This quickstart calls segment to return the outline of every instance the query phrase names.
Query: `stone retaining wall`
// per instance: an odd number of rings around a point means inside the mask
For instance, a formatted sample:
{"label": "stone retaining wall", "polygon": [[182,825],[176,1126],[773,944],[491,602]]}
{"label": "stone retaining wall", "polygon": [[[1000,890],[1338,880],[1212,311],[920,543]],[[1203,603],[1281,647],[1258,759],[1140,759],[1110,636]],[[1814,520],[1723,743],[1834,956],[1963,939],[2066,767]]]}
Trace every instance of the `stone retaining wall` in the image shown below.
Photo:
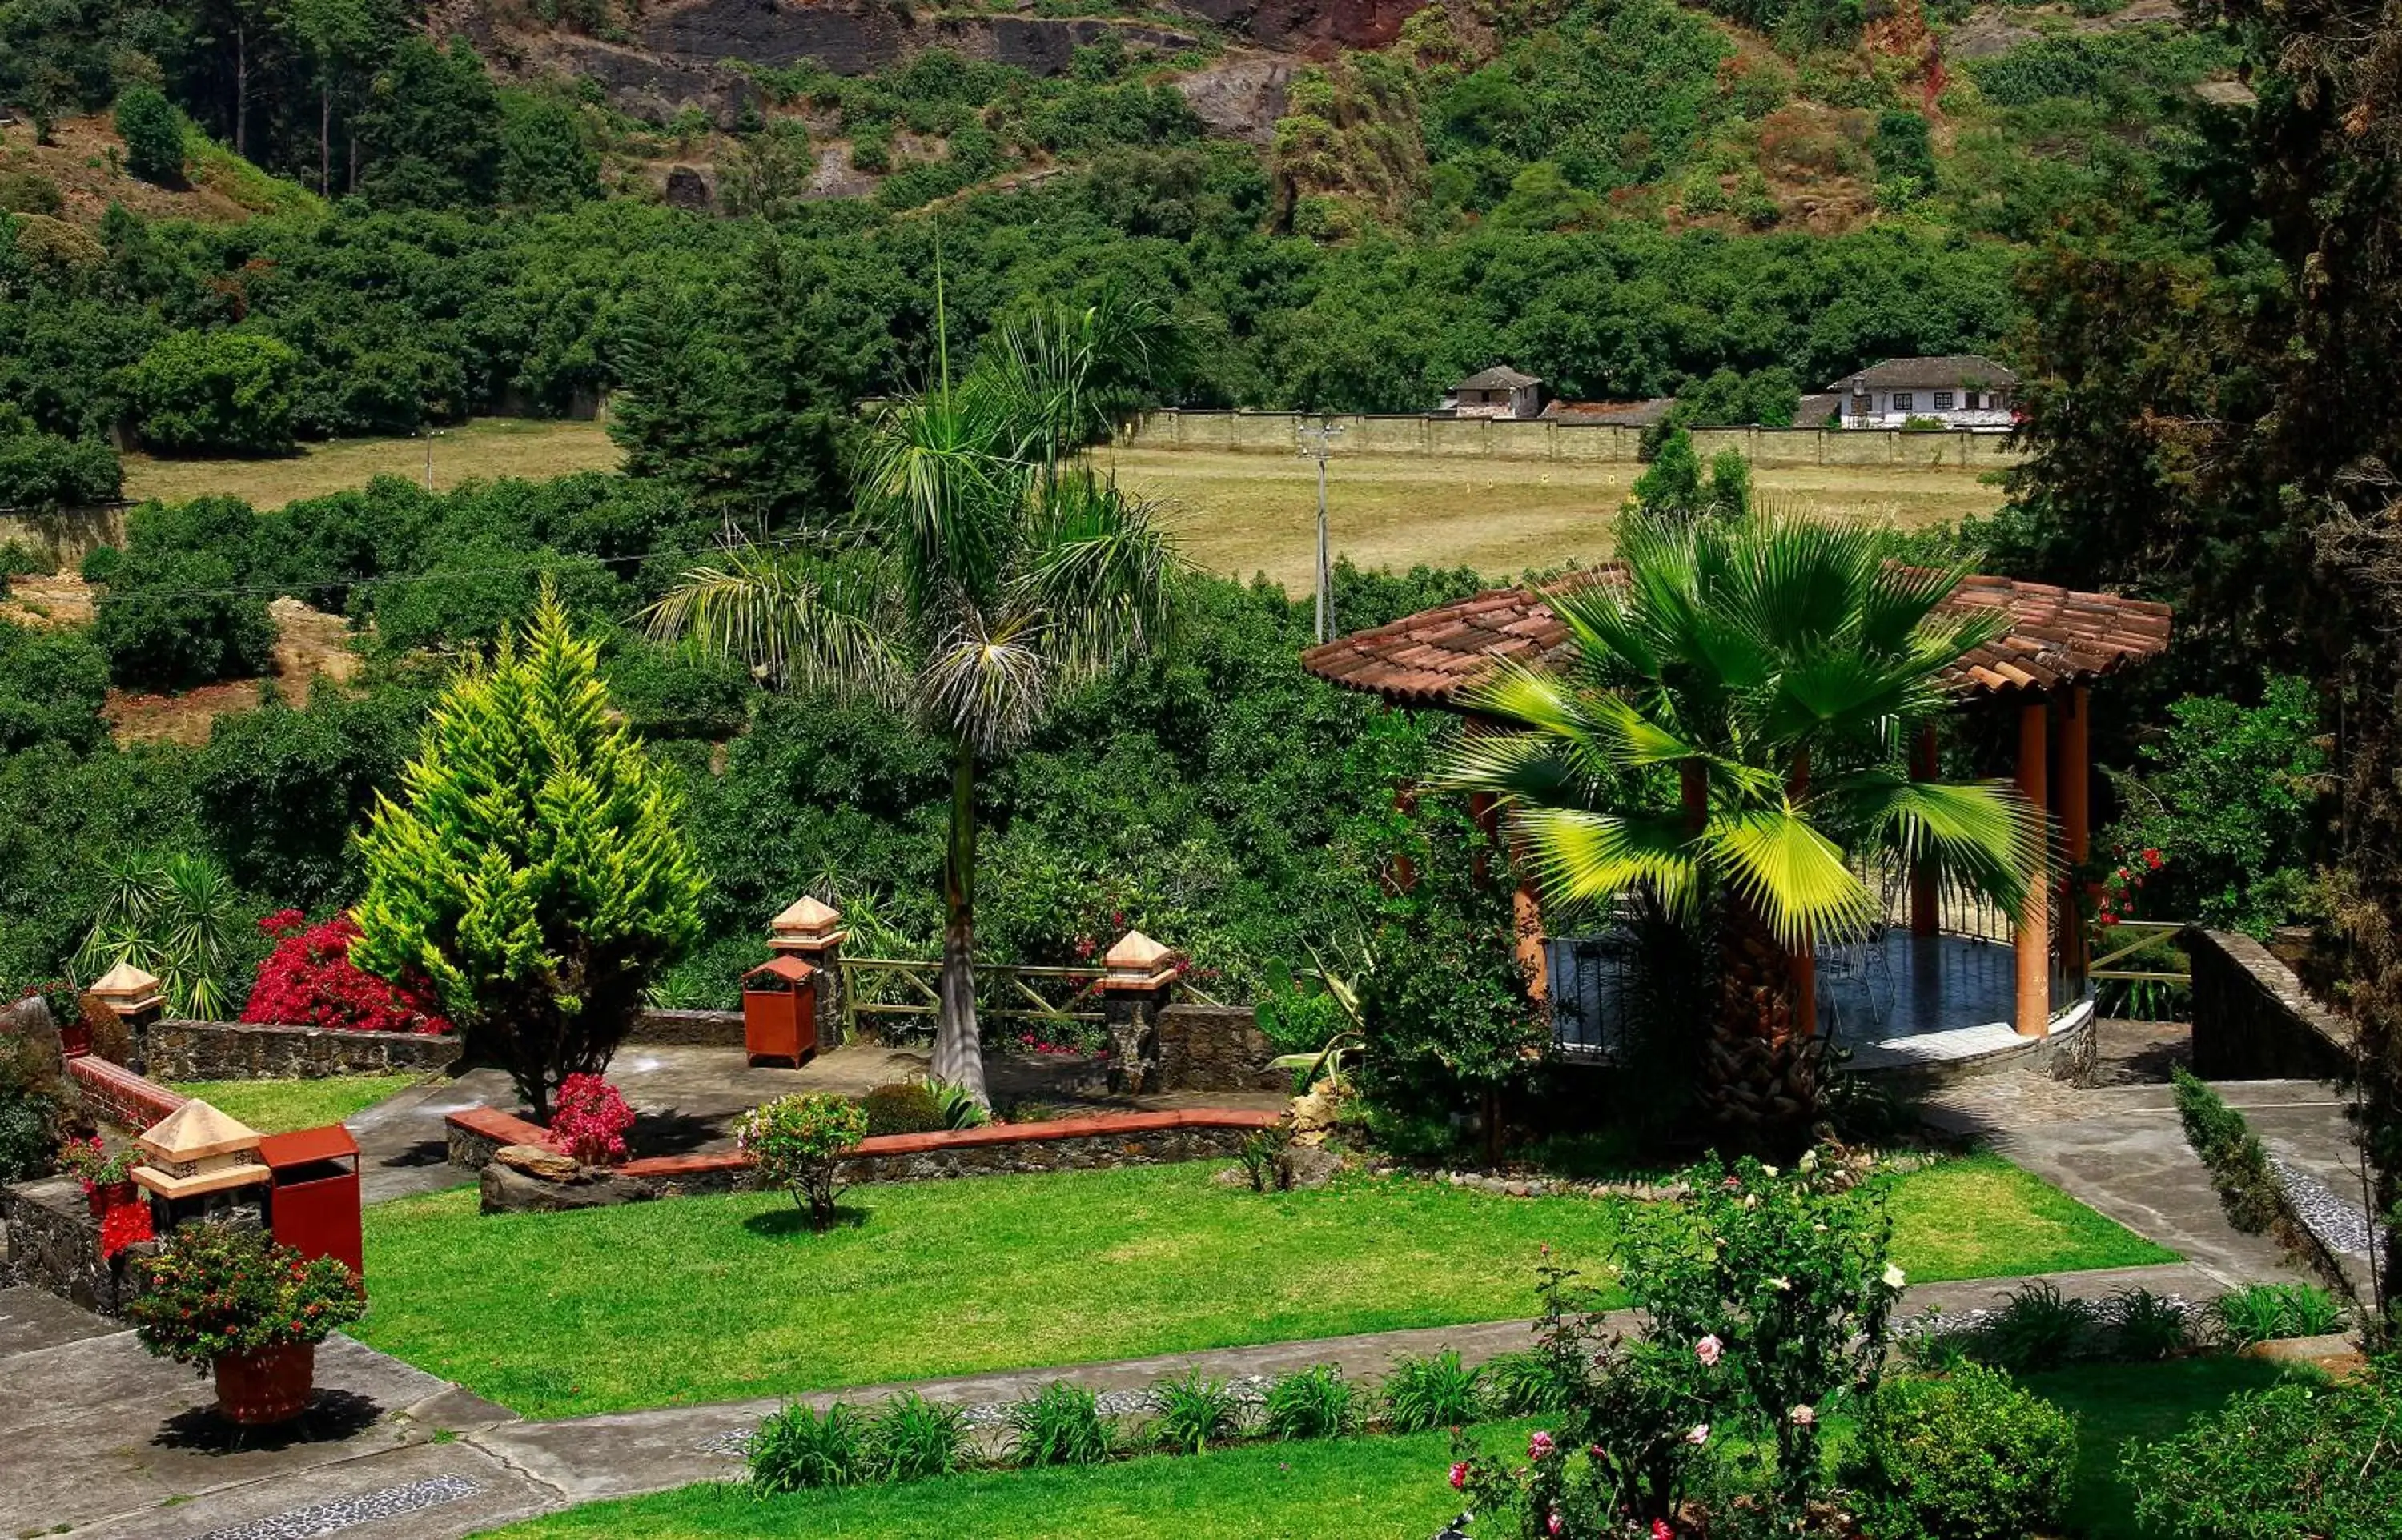
{"label": "stone retaining wall", "polygon": [[653,1044],[741,1047],[744,1043],[743,1017],[739,1011],[725,1011],[649,1010],[642,1013],[626,1041]]}
{"label": "stone retaining wall", "polygon": [[[1144,1165],[1231,1157],[1251,1134],[1278,1123],[1280,1115],[1263,1111],[1205,1108],[1157,1112],[1111,1113],[1043,1122],[868,1138],[840,1166],[847,1185],[914,1181],[974,1176]],[[756,1189],[758,1179],[749,1157],[731,1151],[633,1160],[603,1172],[587,1167],[568,1182],[547,1181],[492,1157],[503,1148],[543,1140],[542,1130],[509,1115],[479,1107],[449,1117],[451,1160],[481,1170],[485,1213],[574,1208]]]}
{"label": "stone retaining wall", "polygon": [[2260,942],[2243,934],[2189,928],[2180,936],[2191,960],[2194,1073],[2206,1079],[2332,1079],[2345,1070],[2355,1038],[2351,1024],[2309,997],[2296,972]]}
{"label": "stone retaining wall", "polygon": [[448,1067],[461,1056],[462,1045],[458,1037],[413,1033],[349,1031],[310,1026],[277,1025],[163,1019],[148,1028],[144,1044],[149,1074],[166,1080],[313,1079],[345,1075],[435,1072]]}
{"label": "stone retaining wall", "polygon": [[1157,1090],[1163,1092],[1290,1092],[1292,1077],[1289,1071],[1269,1067],[1277,1052],[1258,1026],[1255,1008],[1177,1004],[1160,1011],[1154,1027]]}
{"label": "stone retaining wall", "polygon": [[42,1288],[107,1317],[119,1316],[138,1291],[128,1265],[134,1257],[155,1253],[155,1243],[141,1243],[104,1261],[101,1256],[99,1228],[78,1182],[67,1176],[0,1188],[0,1226],[6,1226],[7,1273],[10,1281]]}

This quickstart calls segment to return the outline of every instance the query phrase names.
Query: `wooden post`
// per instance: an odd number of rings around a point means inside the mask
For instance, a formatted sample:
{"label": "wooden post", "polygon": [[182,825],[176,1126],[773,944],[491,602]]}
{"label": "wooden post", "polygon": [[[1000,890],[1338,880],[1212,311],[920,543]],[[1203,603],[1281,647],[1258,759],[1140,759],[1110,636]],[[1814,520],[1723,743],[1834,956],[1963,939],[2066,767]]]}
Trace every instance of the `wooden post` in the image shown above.
{"label": "wooden post", "polygon": [[[2015,941],[2015,1029],[2021,1036],[2048,1036],[2050,1013],[2050,877],[2040,855],[2017,918]],[[2021,791],[2039,811],[2047,806],[2048,705],[2039,695],[2021,705],[2017,776]]]}
{"label": "wooden post", "polygon": [[[1912,937],[1932,939],[1940,932],[1940,896],[1935,867],[1924,859],[1913,862],[1910,876],[1910,925]],[[1938,777],[1940,762],[1936,722],[1930,721],[1922,723],[1912,748],[1910,770],[1912,780],[1931,781]]]}
{"label": "wooden post", "polygon": [[2074,901],[2075,871],[2090,857],[2090,704],[2087,687],[2078,684],[2057,702],[2053,810],[2061,824],[2066,858],[2071,869],[2061,885],[2063,905],[2060,947],[2063,966],[2069,977],[2081,984],[2085,981],[2090,956],[2080,905]]}

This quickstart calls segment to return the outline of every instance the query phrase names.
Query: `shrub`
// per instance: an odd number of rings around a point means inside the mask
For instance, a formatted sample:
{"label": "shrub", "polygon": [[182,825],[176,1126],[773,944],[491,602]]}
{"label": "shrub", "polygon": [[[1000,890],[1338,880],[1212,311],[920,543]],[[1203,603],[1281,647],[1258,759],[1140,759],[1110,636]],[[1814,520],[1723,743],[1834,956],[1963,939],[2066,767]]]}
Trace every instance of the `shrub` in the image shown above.
{"label": "shrub", "polygon": [[13,1182],[39,1176],[48,1168],[53,1141],[50,1111],[46,1104],[22,1092],[0,1086],[0,1182]]}
{"label": "shrub", "polygon": [[1550,1355],[1538,1348],[1497,1355],[1483,1367],[1491,1401],[1498,1410],[1512,1417],[1558,1413],[1566,1409],[1574,1387],[1564,1382]]}
{"label": "shrub", "polygon": [[1969,1364],[1942,1379],[1900,1379],[1883,1384],[1870,1403],[1849,1476],[1867,1530],[1884,1540],[2008,1540],[2057,1531],[2073,1490],[2078,1447],[2076,1424],[2067,1413],[2018,1386],[2000,1371]]}
{"label": "shrub", "polygon": [[1236,1160],[1252,1191],[1262,1193],[1280,1189],[1285,1186],[1285,1171],[1280,1159],[1288,1141],[1283,1129],[1263,1129],[1247,1135],[1236,1150]]}
{"label": "shrub", "polygon": [[347,912],[311,927],[297,909],[285,909],[262,917],[257,928],[276,940],[275,948],[261,965],[241,1018],[244,1023],[317,1026],[353,1031],[392,1031],[439,1034],[453,1030],[421,977],[408,988],[368,973],[350,960],[351,947],[360,931]]}
{"label": "shrub", "polygon": [[1484,1392],[1481,1370],[1465,1368],[1456,1351],[1446,1349],[1428,1356],[1406,1356],[1396,1361],[1382,1387],[1382,1409],[1385,1422],[1394,1432],[1410,1433],[1475,1422],[1483,1409]]}
{"label": "shrub", "polygon": [[2187,1308],[2176,1300],[2137,1286],[2116,1291],[2104,1304],[2101,1315],[2110,1333],[2115,1355],[2134,1361],[2152,1361],[2164,1358],[2189,1345],[2191,1327]]}
{"label": "shrub", "polygon": [[1159,1442],[1170,1450],[1200,1453],[1211,1443],[1222,1442],[1238,1436],[1243,1405],[1228,1382],[1204,1377],[1197,1368],[1180,1378],[1162,1382],[1152,1393],[1158,1415],[1152,1428]]}
{"label": "shrub", "polygon": [[63,209],[64,199],[56,183],[48,177],[33,171],[0,172],[0,213],[25,213],[56,217]]}
{"label": "shrub", "polygon": [[290,347],[270,336],[238,331],[182,332],[164,337],[126,371],[125,383],[141,437],[152,448],[169,454],[275,455],[292,449],[299,359]]}
{"label": "shrub", "polygon": [[861,1480],[867,1471],[866,1424],[856,1409],[837,1402],[821,1413],[805,1404],[789,1404],[764,1420],[752,1437],[748,1452],[752,1491],[765,1496],[822,1487],[844,1487]]}
{"label": "shrub", "polygon": [[594,643],[574,634],[555,595],[546,590],[523,634],[505,634],[490,663],[467,663],[433,709],[417,755],[404,770],[405,804],[382,798],[360,844],[367,874],[351,957],[367,971],[396,980],[421,969],[477,1057],[504,1066],[538,1119],[547,1120],[553,1090],[571,1074],[600,1071],[642,1009],[647,990],[698,941],[704,878],[683,825],[675,788],[629,732],[612,719]]}
{"label": "shrub", "polygon": [[1357,1432],[1360,1422],[1360,1395],[1334,1365],[1319,1365],[1277,1378],[1266,1390],[1260,1421],[1261,1431],[1269,1437],[1280,1439],[1335,1437]]}
{"label": "shrub", "polygon": [[127,168],[136,176],[159,186],[175,186],[183,181],[184,153],[184,125],[181,114],[156,87],[134,83],[119,92],[113,113],[117,131],[125,144]]}
{"label": "shrub", "polygon": [[860,1097],[860,1105],[866,1121],[866,1133],[870,1135],[903,1134],[937,1131],[947,1127],[943,1109],[928,1088],[919,1081],[902,1081],[877,1087]]}
{"label": "shrub", "polygon": [[835,1179],[840,1157],[867,1135],[867,1118],[857,1102],[827,1092],[787,1095],[746,1113],[736,1129],[737,1147],[753,1159],[765,1181],[787,1189],[821,1231],[832,1224],[840,1189]]}
{"label": "shrub", "polygon": [[357,1278],[342,1262],[328,1258],[308,1258],[290,1247],[273,1244],[264,1234],[214,1222],[192,1222],[177,1227],[156,1257],[136,1261],[145,1288],[127,1308],[143,1345],[155,1354],[205,1368],[219,1355],[321,1341],[334,1330],[361,1317],[366,1304]]}
{"label": "shrub", "polygon": [[0,431],[0,507],[44,509],[86,506],[115,502],[121,490],[121,462],[114,448],[100,440],[65,438],[37,433]]}
{"label": "shrub", "polygon": [[1053,1382],[1032,1397],[1013,1407],[1008,1413],[1010,1455],[1018,1464],[1029,1466],[1098,1464],[1109,1459],[1116,1442],[1093,1392],[1064,1382]]}
{"label": "shrub", "polygon": [[2005,1306],[1978,1327],[1969,1348],[1975,1357],[2015,1373],[2051,1368],[2091,1351],[2101,1314],[2090,1301],[2064,1296],[2051,1283],[2039,1281],[2022,1285],[2007,1295]]}
{"label": "shrub", "polygon": [[992,1121],[991,1113],[971,1087],[927,1076],[921,1082],[942,1119],[940,1128],[955,1130],[987,1126]]}
{"label": "shrub", "polygon": [[864,1468],[875,1480],[894,1481],[950,1474],[963,1463],[968,1448],[969,1429],[965,1412],[958,1407],[929,1401],[916,1392],[906,1392],[886,1401],[869,1419],[863,1441]]}
{"label": "shrub", "polygon": [[106,653],[113,682],[130,689],[168,691],[265,673],[270,661],[276,633],[264,596],[242,591],[240,571],[223,556],[191,550],[137,554],[113,564],[114,575],[97,602],[93,639]]}
{"label": "shrub", "polygon": [[570,1075],[560,1085],[549,1131],[575,1159],[587,1164],[607,1165],[624,1160],[628,1151],[625,1133],[633,1126],[636,1117],[618,1089],[597,1074]]}
{"label": "shrub", "polygon": [[2179,1066],[2173,1069],[2175,1102],[2187,1140],[2209,1172],[2229,1221],[2238,1230],[2250,1234],[2264,1234],[2276,1224],[2282,1208],[2279,1189],[2264,1148],[2241,1113],[2229,1106],[2209,1085]]}
{"label": "shrub", "polygon": [[2342,1318],[2340,1307],[2326,1290],[2308,1284],[2276,1285],[2254,1283],[2222,1296],[2210,1306],[2216,1336],[2229,1346],[2243,1347],[2276,1339],[2326,1335],[2339,1329]]}
{"label": "shrub", "polygon": [[2393,1533],[2394,1515],[2402,1509],[2402,1461],[2393,1457],[2394,1430],[2402,1426],[2402,1376],[2389,1358],[2351,1379],[2323,1384],[2295,1380],[2238,1396],[2215,1414],[2197,1419],[2174,1439],[2128,1449],[2121,1469],[2137,1494],[2135,1516],[2150,1532],[2199,1540],[2285,1540],[2304,1534],[2326,1540],[2379,1540]]}

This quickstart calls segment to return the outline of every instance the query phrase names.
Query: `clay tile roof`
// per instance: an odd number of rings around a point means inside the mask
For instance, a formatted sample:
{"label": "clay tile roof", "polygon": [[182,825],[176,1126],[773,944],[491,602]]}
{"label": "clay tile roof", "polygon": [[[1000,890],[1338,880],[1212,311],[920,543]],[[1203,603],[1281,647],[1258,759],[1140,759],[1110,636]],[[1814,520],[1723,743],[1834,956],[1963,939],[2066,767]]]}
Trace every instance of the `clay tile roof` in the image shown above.
{"label": "clay tile roof", "polygon": [[1993,385],[2014,385],[2019,378],[2014,371],[1982,355],[1940,355],[1886,360],[1833,382],[1827,389],[1834,392],[1891,389],[1944,389],[1957,386],[1979,389]]}
{"label": "clay tile roof", "polygon": [[1515,370],[1506,365],[1498,365],[1474,374],[1459,382],[1456,389],[1463,391],[1512,390],[1541,383],[1539,378]]}
{"label": "clay tile roof", "polygon": [[[1571,651],[1567,629],[1537,592],[1511,588],[1492,590],[1309,649],[1301,656],[1305,669],[1331,682],[1410,707],[1451,707],[1457,692],[1501,658],[1562,662]],[[1942,607],[1948,612],[2002,607],[2011,617],[2011,630],[1967,653],[1947,671],[1948,681],[1965,695],[2049,689],[2090,681],[2158,655],[2168,643],[2172,613],[2165,604],[1978,574],[1965,580]],[[1568,580],[1572,583],[1622,582],[1622,569],[1607,565]]]}

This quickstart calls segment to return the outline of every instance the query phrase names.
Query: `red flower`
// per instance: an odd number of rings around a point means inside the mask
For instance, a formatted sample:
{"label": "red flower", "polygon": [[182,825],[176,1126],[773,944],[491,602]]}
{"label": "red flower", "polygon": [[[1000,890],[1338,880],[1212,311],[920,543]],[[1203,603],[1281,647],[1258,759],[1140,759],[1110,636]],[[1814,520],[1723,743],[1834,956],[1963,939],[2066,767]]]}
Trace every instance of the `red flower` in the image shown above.
{"label": "red flower", "polygon": [[153,1239],[154,1233],[150,1207],[145,1202],[111,1204],[103,1216],[100,1233],[100,1244],[104,1258],[111,1258],[130,1245]]}
{"label": "red flower", "polygon": [[2117,925],[2119,921],[2119,916],[2105,910],[2097,916],[2099,925],[2107,927]]}
{"label": "red flower", "polygon": [[636,1117],[617,1089],[597,1075],[578,1074],[568,1076],[559,1088],[550,1131],[557,1142],[578,1160],[593,1164],[607,1164],[624,1159],[628,1151],[624,1134]]}
{"label": "red flower", "polygon": [[2156,870],[2161,866],[2163,859],[2160,851],[2156,848],[2147,847],[2142,853],[2142,858],[2149,868]]}
{"label": "red flower", "polygon": [[360,931],[347,913],[311,928],[297,909],[271,914],[260,922],[261,929],[279,938],[278,946],[261,967],[242,1017],[248,1023],[321,1026],[338,1029],[443,1033],[452,1030],[422,979],[396,983],[370,975],[349,961],[350,946]]}

